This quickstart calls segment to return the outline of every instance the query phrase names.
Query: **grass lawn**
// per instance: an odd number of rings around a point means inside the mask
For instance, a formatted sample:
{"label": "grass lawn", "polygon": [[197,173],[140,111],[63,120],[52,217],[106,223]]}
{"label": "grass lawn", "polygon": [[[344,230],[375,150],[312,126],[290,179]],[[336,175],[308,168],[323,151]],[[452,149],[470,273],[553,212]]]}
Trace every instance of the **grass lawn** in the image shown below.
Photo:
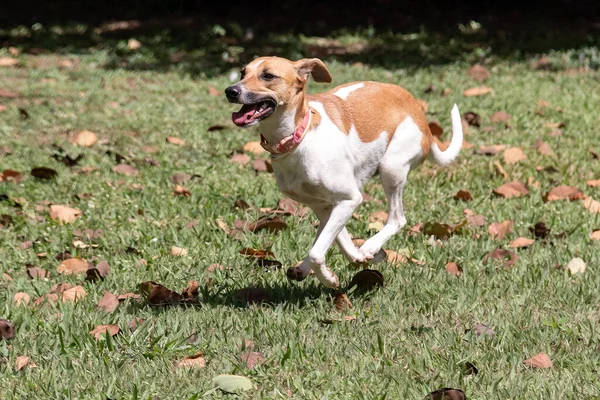
{"label": "grass lawn", "polygon": [[[558,185],[576,186],[587,196],[600,201],[600,189],[585,183],[600,176],[598,136],[600,121],[600,79],[597,71],[585,69],[573,51],[550,53],[553,69],[534,69],[527,58],[496,58],[490,53],[488,85],[494,92],[481,97],[465,97],[462,90],[481,85],[466,74],[475,54],[469,53],[448,64],[400,69],[327,61],[335,81],[330,85],[309,84],[312,93],[358,79],[398,83],[428,103],[427,116],[449,131],[450,106],[456,102],[462,113],[473,111],[481,116],[481,127],[470,126],[464,137],[474,147],[463,150],[457,162],[446,169],[427,163],[411,173],[403,196],[409,225],[388,243],[387,249],[408,252],[414,261],[394,265],[385,262],[374,267],[384,275],[385,286],[365,294],[347,293],[354,308],[341,313],[333,307],[333,291],[321,287],[313,276],[298,284],[287,281],[284,270],[305,257],[315,236],[314,217],[284,216],[289,228],[278,233],[244,233],[233,238],[217,225],[218,218],[231,229],[237,219],[253,221],[262,213],[232,207],[238,198],[258,207],[274,208],[282,197],[271,174],[229,161],[232,153],[258,137],[258,129],[240,130],[229,121],[233,109],[222,96],[209,95],[209,86],[223,90],[229,83],[229,72],[200,76],[174,67],[160,70],[115,67],[113,49],[100,47],[83,53],[18,54],[19,66],[0,67],[0,147],[0,168],[21,171],[22,182],[0,182],[0,212],[3,216],[0,231],[0,315],[14,324],[14,339],[0,341],[0,391],[2,399],[59,398],[163,399],[211,397],[326,399],[418,399],[443,386],[463,389],[469,399],[599,398],[600,243],[589,238],[600,226],[600,214],[587,211],[582,200],[543,201],[542,195]],[[97,309],[105,290],[115,294],[138,293],[141,281],[155,281],[180,292],[191,279],[200,283],[199,300],[192,306],[150,307],[144,298],[123,301],[112,314]],[[429,221],[456,225],[465,220],[465,208],[487,219],[484,226],[470,226],[468,234],[455,234],[435,247],[427,234],[408,234],[411,226]],[[521,259],[506,269],[501,262],[482,262],[483,256],[521,236],[535,238],[528,228],[542,221],[552,232],[527,248],[512,249]],[[104,259],[112,269],[106,279],[88,283],[81,274],[60,275],[58,255],[64,252],[96,263]],[[369,215],[386,207],[382,188],[375,178],[365,189],[374,198],[363,203],[348,228],[356,239],[372,236]],[[32,303],[59,282],[81,285],[88,295],[76,302],[50,302],[35,308]],[[255,389],[236,395],[223,394],[211,380],[220,373],[250,377]],[[238,253],[245,248],[270,249],[283,265],[282,269],[263,267]],[[356,272],[334,247],[327,258],[345,288]],[[520,147],[527,157],[511,165],[502,152],[489,156],[477,154],[481,145]],[[49,203],[78,208],[83,214],[73,223],[61,224],[49,217]],[[526,183],[530,194],[505,200],[491,192],[510,180]],[[249,286],[265,288],[268,302],[249,305],[239,301],[235,291]],[[70,143],[74,133],[84,130],[94,131],[100,140],[88,149]],[[78,230],[101,229],[104,235],[83,242],[98,245],[82,249],[73,245]],[[551,357],[552,369],[526,368],[522,361],[542,352]],[[170,177],[177,172],[197,176],[183,183],[191,196],[175,195]],[[489,236],[489,224],[513,220],[512,232],[498,240]],[[96,340],[90,333],[97,325],[118,324],[121,333]],[[85,155],[76,167],[68,167],[51,157],[59,151],[55,144],[71,156]],[[205,368],[178,368],[180,359],[202,352]],[[59,173],[53,181],[34,178],[29,173],[33,167],[50,167]],[[564,266],[576,256],[588,263],[585,273],[571,276]],[[241,356],[249,350],[260,353],[266,361],[250,370]],[[27,263],[50,272],[46,279],[29,279]],[[120,162],[137,168],[138,175],[124,175],[112,170]],[[555,155],[542,155],[533,146],[539,138],[550,146]],[[476,335],[473,329],[478,322],[490,326],[496,335]],[[12,298],[21,291],[31,296],[29,306],[18,306]],[[452,261],[463,267],[461,276],[449,275],[444,265]],[[508,124],[490,121],[498,110],[511,114]],[[17,371],[16,358],[25,354],[34,364]],[[458,190],[467,190],[474,199],[466,203],[453,198]],[[141,52],[123,51],[131,62],[147,57]],[[347,314],[355,320],[324,325],[323,319],[340,319]],[[171,255],[172,245],[188,249],[185,256]],[[135,317],[145,321],[133,332],[129,324]],[[166,137],[182,138],[185,145],[167,143]],[[221,272],[207,270],[215,262],[225,267]],[[477,375],[464,366],[467,362],[477,367]],[[206,131],[213,125],[223,125],[225,129]],[[432,83],[436,90],[423,92]],[[0,56],[11,57],[5,48]]]}

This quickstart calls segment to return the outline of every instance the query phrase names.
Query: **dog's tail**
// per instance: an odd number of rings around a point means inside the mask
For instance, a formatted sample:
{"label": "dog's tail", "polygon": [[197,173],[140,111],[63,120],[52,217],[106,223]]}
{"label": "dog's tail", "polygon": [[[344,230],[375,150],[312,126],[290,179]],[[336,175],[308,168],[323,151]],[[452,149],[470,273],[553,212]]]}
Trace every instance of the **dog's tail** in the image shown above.
{"label": "dog's tail", "polygon": [[452,134],[452,138],[449,146],[443,151],[440,148],[442,145],[439,139],[434,136],[434,141],[431,145],[431,151],[430,155],[432,160],[438,165],[445,166],[453,162],[458,155],[462,147],[463,139],[463,135],[461,117],[456,103],[451,110]]}

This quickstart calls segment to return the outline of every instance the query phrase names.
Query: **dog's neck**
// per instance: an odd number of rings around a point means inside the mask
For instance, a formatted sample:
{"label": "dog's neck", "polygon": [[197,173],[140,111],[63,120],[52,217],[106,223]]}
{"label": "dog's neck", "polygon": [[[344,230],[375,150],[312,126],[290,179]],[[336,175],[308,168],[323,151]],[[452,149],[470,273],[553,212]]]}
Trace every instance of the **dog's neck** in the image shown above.
{"label": "dog's neck", "polygon": [[285,138],[293,134],[302,122],[305,114],[310,111],[308,107],[308,102],[304,93],[299,101],[294,103],[286,104],[279,106],[271,116],[259,122],[259,130],[268,143],[273,144],[278,143]]}

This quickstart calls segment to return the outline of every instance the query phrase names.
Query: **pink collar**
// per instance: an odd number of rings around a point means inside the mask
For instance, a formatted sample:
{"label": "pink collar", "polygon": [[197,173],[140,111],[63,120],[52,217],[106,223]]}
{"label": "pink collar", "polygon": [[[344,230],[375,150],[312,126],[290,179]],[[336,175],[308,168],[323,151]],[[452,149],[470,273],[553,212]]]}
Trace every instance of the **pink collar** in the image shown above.
{"label": "pink collar", "polygon": [[261,146],[272,155],[278,155],[289,152],[294,148],[299,145],[303,138],[309,123],[310,116],[311,112],[310,107],[305,114],[303,120],[294,133],[282,139],[279,143],[275,144],[271,144],[266,141],[265,137],[261,133]]}

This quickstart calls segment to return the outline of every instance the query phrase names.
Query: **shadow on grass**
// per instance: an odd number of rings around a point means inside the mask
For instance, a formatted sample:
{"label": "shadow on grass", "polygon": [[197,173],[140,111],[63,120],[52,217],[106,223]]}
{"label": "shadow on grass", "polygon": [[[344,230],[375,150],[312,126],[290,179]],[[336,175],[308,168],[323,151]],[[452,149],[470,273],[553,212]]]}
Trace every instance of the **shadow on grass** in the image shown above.
{"label": "shadow on grass", "polygon": [[[258,55],[277,55],[288,58],[315,57],[390,69],[401,68],[413,69],[459,61],[476,62],[491,57],[519,60],[554,50],[574,50],[573,59],[582,58],[575,50],[597,46],[600,42],[600,6],[592,2],[571,2],[566,8],[564,2],[554,1],[556,8],[549,3],[542,12],[536,7],[517,3],[482,7],[474,2],[436,4],[380,1],[375,5],[359,2],[341,7],[336,1],[327,4],[293,0],[277,7],[266,7],[249,14],[246,5],[232,3],[204,5],[200,2],[180,3],[172,1],[126,2],[109,6],[85,1],[29,2],[37,5],[33,14],[17,7],[8,19],[0,17],[0,40],[6,46],[15,46],[27,53],[90,54],[100,50],[106,51],[109,57],[103,68],[116,69],[161,71],[176,70],[196,76],[215,76],[238,68]],[[138,49],[131,49],[127,41],[133,38],[142,43]],[[599,56],[591,62],[597,68],[600,63]]]}

